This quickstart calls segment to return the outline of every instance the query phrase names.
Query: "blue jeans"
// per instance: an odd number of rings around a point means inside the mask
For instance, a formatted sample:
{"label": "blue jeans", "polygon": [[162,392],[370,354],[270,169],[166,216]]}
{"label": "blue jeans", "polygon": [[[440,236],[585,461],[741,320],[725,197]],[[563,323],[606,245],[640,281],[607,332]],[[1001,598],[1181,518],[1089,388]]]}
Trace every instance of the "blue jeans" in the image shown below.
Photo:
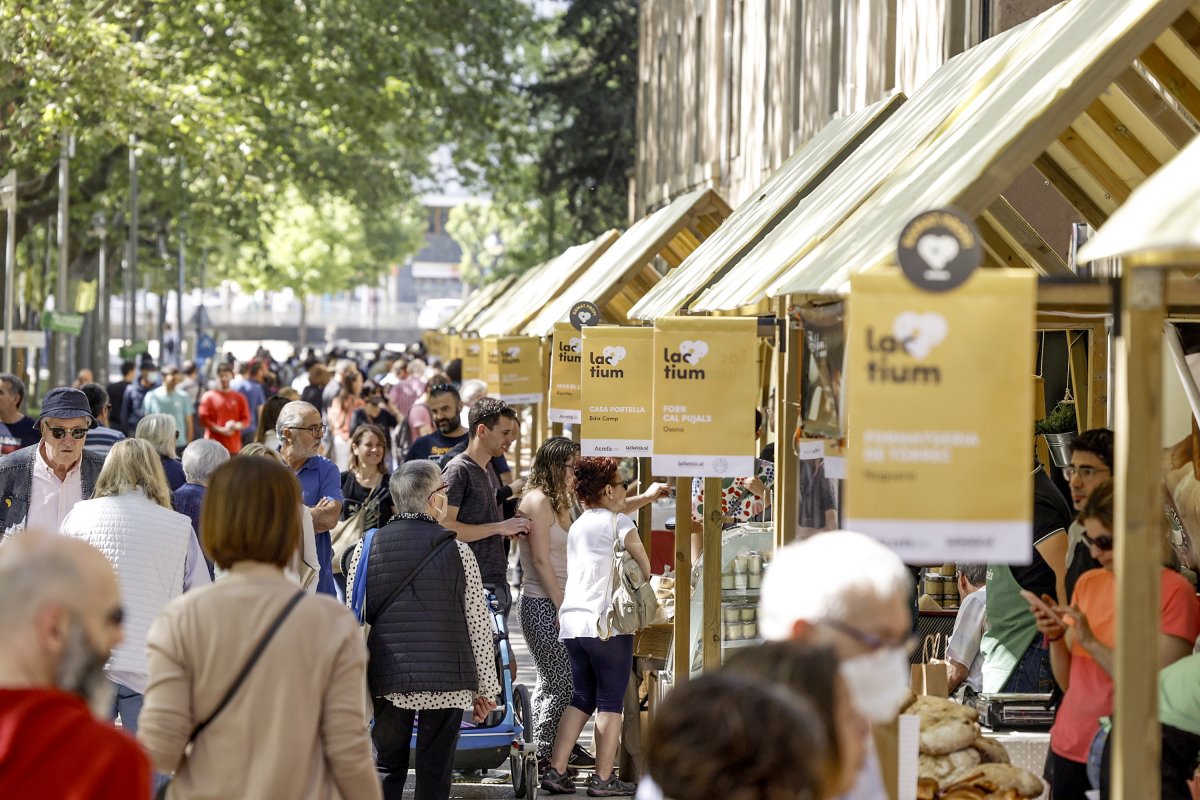
{"label": "blue jeans", "polygon": [[113,682],[116,689],[113,714],[114,720],[119,716],[124,730],[131,736],[135,736],[137,732],[138,720],[143,704],[143,695],[117,682]]}
{"label": "blue jeans", "polygon": [[1043,635],[1039,633],[1022,656],[1001,691],[1005,693],[1048,694],[1054,690],[1055,684],[1051,667],[1049,652]]}
{"label": "blue jeans", "polygon": [[316,592],[337,598],[337,589],[333,578],[332,565],[333,553],[330,532],[315,533],[315,542],[319,566]]}

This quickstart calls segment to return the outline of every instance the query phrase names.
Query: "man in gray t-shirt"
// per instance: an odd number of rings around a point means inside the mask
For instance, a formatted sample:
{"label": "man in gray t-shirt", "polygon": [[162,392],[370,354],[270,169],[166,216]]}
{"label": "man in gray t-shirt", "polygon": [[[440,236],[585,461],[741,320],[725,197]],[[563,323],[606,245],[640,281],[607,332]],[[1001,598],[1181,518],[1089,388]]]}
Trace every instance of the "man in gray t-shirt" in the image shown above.
{"label": "man in gray t-shirt", "polygon": [[449,505],[443,525],[456,533],[458,539],[469,544],[479,564],[483,582],[492,586],[505,614],[511,604],[507,581],[507,562],[501,537],[525,536],[530,530],[530,520],[519,518],[504,521],[496,494],[501,484],[488,462],[505,453],[514,440],[519,425],[515,411],[509,406],[493,398],[482,398],[472,407],[469,418],[470,438],[466,451],[455,457],[444,469]]}

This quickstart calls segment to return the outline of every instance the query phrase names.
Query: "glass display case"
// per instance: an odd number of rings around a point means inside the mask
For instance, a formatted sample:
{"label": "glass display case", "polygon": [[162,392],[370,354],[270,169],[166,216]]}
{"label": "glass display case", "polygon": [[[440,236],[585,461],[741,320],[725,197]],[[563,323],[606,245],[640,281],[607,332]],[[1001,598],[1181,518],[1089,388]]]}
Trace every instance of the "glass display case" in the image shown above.
{"label": "glass display case", "polygon": [[704,558],[712,556],[721,558],[720,619],[722,662],[730,652],[762,642],[758,626],[758,608],[762,579],[769,568],[774,546],[774,532],[772,523],[742,523],[722,532],[722,545],[718,554],[704,553],[694,565],[691,573],[690,660],[692,674],[698,674],[703,667],[702,634],[704,627],[703,612],[705,587],[703,573]]}

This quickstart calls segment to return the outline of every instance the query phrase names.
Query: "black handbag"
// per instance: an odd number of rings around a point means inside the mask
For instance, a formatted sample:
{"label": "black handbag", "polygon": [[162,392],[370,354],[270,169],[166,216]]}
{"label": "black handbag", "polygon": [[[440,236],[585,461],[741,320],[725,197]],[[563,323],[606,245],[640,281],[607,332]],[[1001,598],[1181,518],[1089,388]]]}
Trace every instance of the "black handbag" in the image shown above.
{"label": "black handbag", "polygon": [[[306,593],[301,590],[293,596],[275,618],[263,635],[231,685],[213,712],[192,730],[185,745],[185,749],[216,719],[236,694],[282,624]],[[165,800],[171,781],[166,781],[155,793],[156,800]]]}

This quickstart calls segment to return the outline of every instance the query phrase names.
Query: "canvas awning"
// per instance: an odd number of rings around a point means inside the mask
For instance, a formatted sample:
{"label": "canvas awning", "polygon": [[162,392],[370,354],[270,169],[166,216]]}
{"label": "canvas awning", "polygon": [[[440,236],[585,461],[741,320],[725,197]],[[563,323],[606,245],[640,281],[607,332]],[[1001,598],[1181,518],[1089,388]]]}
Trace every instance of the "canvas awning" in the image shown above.
{"label": "canvas awning", "polygon": [[473,320],[469,328],[482,336],[503,336],[517,332],[542,308],[578,277],[606,250],[617,240],[620,234],[615,230],[609,230],[592,241],[571,247],[558,256],[523,273],[502,296],[497,298]]}
{"label": "canvas awning", "polygon": [[522,330],[529,335],[546,336],[552,334],[554,323],[567,321],[571,306],[580,301],[594,301],[600,308],[604,322],[623,323],[629,320],[628,311],[662,278],[651,262],[660,257],[673,267],[677,266],[706,239],[710,236],[730,213],[730,208],[713,189],[699,189],[681,196],[633,225],[577,279],[541,310]]}
{"label": "canvas awning", "polygon": [[462,332],[468,330],[472,321],[498,297],[504,293],[516,280],[516,276],[506,276],[482,287],[470,295],[459,309],[445,324],[442,328],[442,332]]}
{"label": "canvas awning", "polygon": [[1052,21],[1034,26],[941,136],[906,160],[872,195],[825,240],[813,246],[767,289],[769,296],[845,292],[850,274],[894,262],[899,232],[917,211],[953,205],[974,218],[984,214],[1021,171],[1034,164],[1088,222],[1099,228],[1139,185],[1195,136],[1200,109],[1200,10],[1189,0],[1072,0],[1053,11]]}
{"label": "canvas awning", "polygon": [[1200,262],[1200,138],[1196,138],[1153,176],[1138,187],[1123,206],[1115,212],[1077,255],[1083,263],[1108,258],[1121,258],[1125,266],[1193,265]]}
{"label": "canvas awning", "polygon": [[651,320],[678,313],[701,291],[722,275],[839,165],[897,110],[906,99],[903,94],[897,94],[850,115],[833,120],[802,146],[754,192],[750,199],[738,206],[727,220],[676,269],[672,270],[631,309],[629,316],[634,319]]}

